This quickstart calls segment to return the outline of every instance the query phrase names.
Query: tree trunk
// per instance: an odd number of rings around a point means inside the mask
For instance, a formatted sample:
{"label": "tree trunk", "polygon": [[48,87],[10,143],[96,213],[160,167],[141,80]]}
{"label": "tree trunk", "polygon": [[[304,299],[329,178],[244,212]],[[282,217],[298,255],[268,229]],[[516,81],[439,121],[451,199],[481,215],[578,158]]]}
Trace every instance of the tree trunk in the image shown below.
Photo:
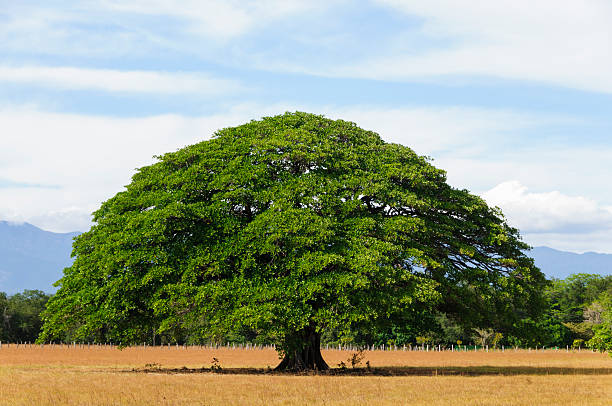
{"label": "tree trunk", "polygon": [[293,350],[286,350],[284,358],[281,362],[275,369],[277,371],[293,371],[316,370],[320,371],[329,369],[329,367],[323,358],[320,351],[320,334],[313,328],[307,328],[297,334],[295,338],[297,344]]}

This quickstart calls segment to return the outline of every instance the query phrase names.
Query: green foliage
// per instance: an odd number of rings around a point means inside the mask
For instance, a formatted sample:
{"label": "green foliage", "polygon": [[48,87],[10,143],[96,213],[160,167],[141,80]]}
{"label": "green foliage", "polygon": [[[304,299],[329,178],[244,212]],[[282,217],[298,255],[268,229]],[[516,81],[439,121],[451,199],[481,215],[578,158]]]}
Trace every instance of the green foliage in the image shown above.
{"label": "green foliage", "polygon": [[433,337],[431,336],[417,336],[415,339],[417,345],[432,345],[434,342]]}
{"label": "green foliage", "polygon": [[491,345],[495,348],[497,348],[500,344],[503,338],[504,337],[502,333],[496,332],[491,339]]}
{"label": "green foliage", "polygon": [[586,344],[591,348],[602,352],[604,351],[608,351],[612,357],[612,292],[606,291],[600,294],[596,302],[597,306],[594,307],[601,309],[600,317],[596,318],[601,322],[597,323],[594,323],[592,327],[593,332],[593,336]]}
{"label": "green foliage", "polygon": [[485,329],[483,328],[474,328],[474,333],[473,337],[474,341],[477,345],[484,346],[488,345],[495,336],[495,332],[490,328]]}
{"label": "green foliage", "polygon": [[601,352],[608,351],[612,352],[612,326],[605,324],[600,324],[593,328],[594,332],[593,337],[586,343],[588,347]]}
{"label": "green foliage", "polygon": [[563,323],[571,332],[573,337],[586,341],[593,337],[593,324],[587,322],[575,323],[571,323]]}
{"label": "green foliage", "polygon": [[584,308],[596,300],[601,293],[608,291],[612,294],[612,275],[606,276],[591,274],[574,274],[564,280],[554,280],[545,293],[550,304],[552,316],[565,323],[583,323],[583,318]]}
{"label": "green foliage", "polygon": [[39,290],[25,290],[24,292],[8,296],[4,293],[0,291],[0,341],[11,342],[31,342],[35,341],[39,334],[42,324],[40,315],[50,296]]}
{"label": "green foliage", "polygon": [[513,329],[513,333],[506,337],[506,341],[509,345],[526,348],[527,347],[543,346],[550,347],[563,347],[571,344],[574,337],[570,329],[549,314],[546,314],[536,320],[530,318],[526,318],[516,323]]}
{"label": "green foliage", "polygon": [[381,332],[418,325],[420,317],[443,311],[463,326],[491,326],[501,331],[524,317],[536,316],[542,309],[541,293],[546,280],[527,255],[517,230],[508,226],[498,209],[489,208],[482,198],[448,186],[444,173],[406,147],[383,142],[377,134],[359,128],[352,123],[304,113],[289,113],[218,131],[212,139],[161,156],[157,163],[140,169],[126,189],[105,202],[94,214],[95,226],[74,241],[74,262],[57,284],[59,289],[48,305],[41,339],[98,337],[125,344],[147,340],[153,331],[159,335],[179,333],[201,338],[221,339],[245,330],[276,343],[285,355],[304,348],[304,339],[331,330],[339,338],[370,331]]}
{"label": "green foliage", "polygon": [[435,319],[436,323],[434,324],[435,328],[435,341],[439,343],[452,344],[465,341],[469,341],[469,335],[463,327],[458,324],[444,313],[437,314]]}
{"label": "green foliage", "polygon": [[419,334],[431,334],[430,328],[436,324],[435,313],[428,311],[421,311],[414,314],[410,317],[400,317],[384,319],[375,324],[354,326],[349,333],[341,333],[331,330],[325,330],[322,339],[323,342],[335,345],[348,343],[359,346],[374,345],[378,346],[385,345],[390,346],[394,345],[401,346],[413,344]]}
{"label": "green foliage", "polygon": [[575,274],[564,280],[555,279],[545,288],[546,309],[543,315],[536,319],[526,318],[515,324],[508,335],[506,340],[509,344],[523,347],[544,346],[550,347],[572,345],[574,340],[581,340],[581,344],[587,342],[594,336],[596,324],[600,322],[602,307],[598,300],[601,295],[607,292],[612,292],[612,276],[606,276],[586,274]]}
{"label": "green foliage", "polygon": [[607,276],[584,274],[575,274],[564,280],[554,280],[545,293],[550,306],[549,319],[559,321],[569,331],[570,341],[574,340],[595,349],[605,348],[607,337],[607,315],[609,311],[609,298],[612,294],[612,275]]}
{"label": "green foliage", "polygon": [[572,348],[575,349],[579,349],[584,346],[585,341],[582,339],[574,339],[572,343]]}

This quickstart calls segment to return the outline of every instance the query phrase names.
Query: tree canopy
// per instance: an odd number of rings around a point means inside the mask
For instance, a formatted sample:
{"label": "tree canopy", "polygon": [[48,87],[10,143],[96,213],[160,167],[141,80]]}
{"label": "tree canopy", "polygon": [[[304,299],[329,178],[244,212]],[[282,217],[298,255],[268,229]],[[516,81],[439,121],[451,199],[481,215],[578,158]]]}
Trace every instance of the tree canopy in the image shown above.
{"label": "tree canopy", "polygon": [[222,339],[236,331],[249,331],[274,341],[283,357],[280,368],[328,368],[319,351],[320,334],[331,328],[339,334],[392,324],[417,326],[427,320],[434,310],[446,313],[464,325],[511,329],[515,320],[539,313],[544,277],[524,251],[529,248],[520,240],[519,231],[509,226],[498,209],[488,207],[482,198],[447,185],[445,173],[405,146],[384,142],[377,134],[357,127],[354,123],[298,112],[266,118],[216,132],[211,139],[159,157],[157,163],[139,169],[126,189],[108,200],[94,214],[95,226],[75,239],[73,265],[65,270],[56,295],[48,302],[41,341],[68,335],[73,339],[99,337],[127,344],[141,341],[182,328],[207,337]]}

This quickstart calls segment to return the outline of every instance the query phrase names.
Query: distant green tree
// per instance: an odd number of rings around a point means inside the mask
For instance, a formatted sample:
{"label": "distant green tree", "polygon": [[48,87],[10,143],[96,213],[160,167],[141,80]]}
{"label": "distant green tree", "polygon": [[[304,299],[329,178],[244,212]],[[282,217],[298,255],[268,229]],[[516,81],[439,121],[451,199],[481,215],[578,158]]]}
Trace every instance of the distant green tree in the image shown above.
{"label": "distant green tree", "polygon": [[524,348],[537,346],[556,347],[564,347],[571,344],[575,337],[571,330],[559,320],[552,316],[548,313],[543,315],[535,320],[531,318],[526,318],[516,323],[513,330],[515,333],[508,335],[504,340],[508,345],[520,347]]}
{"label": "distant green tree", "polygon": [[468,342],[470,338],[470,334],[460,325],[443,313],[438,313],[435,318],[436,323],[433,325],[438,327],[437,332],[436,342],[444,343],[450,345],[454,345],[457,341]]}
{"label": "distant green tree", "polygon": [[32,342],[36,340],[40,332],[42,324],[41,315],[50,296],[39,290],[25,290],[24,292],[8,296],[4,293],[0,293],[0,340],[11,342]]}
{"label": "distant green tree", "polygon": [[608,276],[603,276],[595,274],[575,274],[563,280],[555,279],[547,290],[546,295],[551,307],[552,315],[561,321],[567,323],[581,323],[583,319],[584,308],[595,301],[602,292],[609,291],[612,293],[612,275]]}
{"label": "distant green tree", "polygon": [[490,328],[485,329],[483,328],[474,328],[474,334],[472,338],[477,345],[484,346],[488,345],[495,336],[495,331]]}
{"label": "distant green tree", "polygon": [[99,334],[126,345],[180,328],[219,340],[244,329],[277,343],[283,359],[278,369],[327,369],[319,349],[322,331],[331,330],[341,336],[371,328],[383,330],[390,320],[412,324],[422,314],[444,311],[463,325],[511,326],[516,318],[539,314],[542,307],[541,292],[546,280],[527,255],[517,230],[507,225],[499,209],[489,208],[482,198],[447,185],[445,174],[405,146],[385,143],[377,134],[358,128],[354,123],[303,113],[289,113],[218,131],[212,139],[159,157],[159,162],[140,169],[126,189],[107,201],[94,214],[95,226],[75,239],[73,255],[75,260],[58,283],[59,289],[48,305],[41,341],[69,335],[75,338]]}
{"label": "distant green tree", "polygon": [[408,317],[391,317],[384,320],[380,320],[376,325],[367,325],[353,326],[349,332],[342,332],[325,330],[321,341],[337,345],[343,343],[349,343],[362,347],[374,345],[379,347],[383,345],[394,345],[401,346],[415,344],[417,336],[429,333],[432,327],[436,322],[435,313],[430,311],[424,311],[420,312],[415,312]]}
{"label": "distant green tree", "polygon": [[587,343],[588,346],[602,352],[607,350],[612,357],[612,294],[607,291],[600,294],[600,295],[595,303],[597,309],[601,309],[601,313],[592,326],[593,335]]}
{"label": "distant green tree", "polygon": [[5,292],[0,292],[0,341],[7,341],[10,316],[8,304],[8,298]]}

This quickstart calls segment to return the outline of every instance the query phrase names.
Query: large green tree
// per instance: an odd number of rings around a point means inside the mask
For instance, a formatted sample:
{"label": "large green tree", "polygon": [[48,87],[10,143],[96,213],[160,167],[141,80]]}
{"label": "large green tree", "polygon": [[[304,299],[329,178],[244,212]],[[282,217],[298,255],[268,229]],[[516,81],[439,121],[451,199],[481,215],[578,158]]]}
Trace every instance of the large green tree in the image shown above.
{"label": "large green tree", "polygon": [[338,335],[390,325],[417,325],[436,311],[443,311],[466,325],[509,328],[516,318],[538,313],[544,277],[526,255],[517,230],[508,226],[500,212],[487,206],[481,198],[448,185],[444,173],[403,145],[385,143],[377,134],[358,127],[353,123],[300,112],[281,115],[218,131],[212,139],[163,155],[156,164],[139,169],[126,189],[108,200],[94,214],[95,226],[74,241],[74,264],[65,270],[56,295],[49,301],[41,339],[99,337],[127,344],[181,329],[217,339],[245,329],[275,342],[283,358],[279,369],[327,369],[319,350],[321,332],[333,330]]}

